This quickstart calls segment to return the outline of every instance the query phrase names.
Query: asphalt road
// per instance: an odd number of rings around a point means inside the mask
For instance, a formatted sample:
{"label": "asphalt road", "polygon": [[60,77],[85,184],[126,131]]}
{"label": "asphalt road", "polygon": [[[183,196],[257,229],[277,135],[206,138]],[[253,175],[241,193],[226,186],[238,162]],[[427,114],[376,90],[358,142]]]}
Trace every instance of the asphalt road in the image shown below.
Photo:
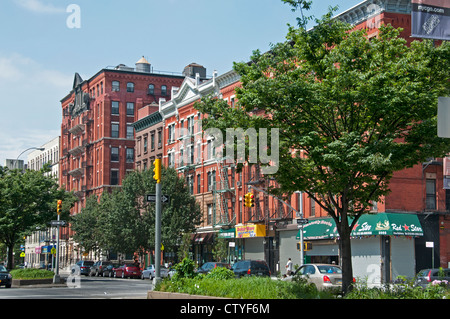
{"label": "asphalt road", "polygon": [[37,285],[32,287],[14,287],[10,288],[0,287],[0,300],[11,299],[146,299],[148,291],[153,289],[152,280],[110,278],[77,276],[73,280],[64,285],[51,285],[41,286]]}

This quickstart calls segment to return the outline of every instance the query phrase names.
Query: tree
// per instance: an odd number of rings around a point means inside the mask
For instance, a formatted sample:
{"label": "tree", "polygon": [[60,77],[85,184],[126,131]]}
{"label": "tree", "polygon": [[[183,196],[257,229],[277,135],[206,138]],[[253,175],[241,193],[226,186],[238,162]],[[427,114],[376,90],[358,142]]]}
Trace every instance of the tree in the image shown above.
{"label": "tree", "polygon": [[[136,252],[143,253],[154,246],[155,230],[155,205],[146,201],[146,194],[155,193],[156,182],[153,178],[153,171],[150,169],[142,172],[134,171],[129,173],[122,182],[122,187],[110,193],[104,192],[98,201],[96,196],[89,198],[82,213],[74,217],[72,228],[78,232],[74,237],[86,250],[98,249],[113,250],[123,253],[132,253]],[[194,197],[190,195],[183,179],[178,177],[177,172],[173,169],[166,169],[162,167],[162,194],[170,194],[171,202],[162,205],[162,242],[167,250],[175,249],[180,246],[183,233],[193,232],[201,220],[201,211]]]}
{"label": "tree", "polygon": [[[378,37],[369,40],[364,30],[350,32],[350,26],[332,19],[332,10],[321,19],[316,19],[316,26],[307,32],[306,23],[309,18],[299,18],[299,27],[290,27],[286,42],[275,44],[268,53],[253,52],[250,63],[235,63],[234,68],[241,76],[241,86],[235,90],[238,102],[234,108],[215,98],[204,99],[195,108],[210,115],[203,123],[203,129],[217,128],[223,131],[228,127],[255,128],[278,128],[280,136],[278,171],[273,175],[279,186],[271,191],[280,194],[290,194],[295,191],[304,191],[334,219],[339,233],[343,272],[343,293],[351,289],[353,274],[351,259],[350,233],[360,216],[370,210],[373,201],[378,201],[389,192],[389,181],[395,171],[410,167],[430,157],[441,157],[450,151],[449,140],[437,138],[437,97],[449,95],[450,47],[448,41],[437,48],[429,41],[413,41],[409,47],[399,35],[400,31],[390,26],[381,26]],[[306,1],[285,1],[298,8],[311,3]]]}
{"label": "tree", "polygon": [[44,175],[51,170],[46,165],[44,168],[38,171],[30,170],[23,172],[20,170],[10,170],[0,166],[0,240],[7,247],[8,255],[8,268],[13,268],[13,249],[15,244],[25,236],[34,231],[38,226],[47,227],[49,222],[57,217],[57,200],[63,200],[61,219],[68,218],[69,211],[76,199],[73,193],[69,193],[59,187],[56,180]]}

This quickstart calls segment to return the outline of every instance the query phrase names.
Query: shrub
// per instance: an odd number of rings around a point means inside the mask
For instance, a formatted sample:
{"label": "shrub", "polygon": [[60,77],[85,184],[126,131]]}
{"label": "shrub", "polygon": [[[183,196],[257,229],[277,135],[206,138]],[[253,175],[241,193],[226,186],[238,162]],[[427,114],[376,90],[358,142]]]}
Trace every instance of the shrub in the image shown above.
{"label": "shrub", "polygon": [[205,279],[210,279],[225,280],[234,278],[235,276],[233,271],[229,269],[222,267],[218,267],[213,269],[205,276]]}
{"label": "shrub", "polygon": [[48,279],[53,278],[54,274],[52,271],[50,271],[43,269],[37,269],[29,268],[27,269],[15,269],[10,271],[11,275],[12,275],[13,279]]}

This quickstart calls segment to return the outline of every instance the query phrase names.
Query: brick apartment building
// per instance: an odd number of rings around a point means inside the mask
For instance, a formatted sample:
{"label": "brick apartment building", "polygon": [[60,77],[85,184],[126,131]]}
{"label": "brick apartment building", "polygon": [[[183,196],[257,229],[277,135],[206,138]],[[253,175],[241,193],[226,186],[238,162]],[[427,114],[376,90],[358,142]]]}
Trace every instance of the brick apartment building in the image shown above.
{"label": "brick apartment building", "polygon": [[75,74],[73,87],[69,94],[61,100],[62,114],[60,156],[60,169],[59,182],[69,191],[73,190],[80,200],[73,209],[73,213],[79,213],[84,206],[86,198],[93,194],[99,195],[103,192],[119,186],[126,173],[135,168],[135,138],[132,123],[136,121],[138,112],[145,106],[150,105],[147,109],[151,113],[159,110],[155,104],[161,99],[169,100],[172,87],[179,87],[184,78],[182,75],[175,75],[152,72],[150,63],[142,57],[136,64],[135,69],[121,64],[113,68],[104,68],[87,80],[83,80],[78,73]]}
{"label": "brick apartment building", "polygon": [[[265,194],[264,190],[273,182],[263,176],[256,165],[245,165],[241,173],[237,173],[236,167],[215,156],[221,147],[215,147],[213,136],[201,135],[201,120],[204,116],[194,109],[194,103],[204,96],[212,94],[227,101],[231,106],[234,102],[234,89],[239,83],[239,75],[231,71],[219,76],[214,74],[212,79],[204,80],[199,76],[192,75],[186,78],[172,100],[158,106],[161,119],[152,118],[160,125],[149,129],[156,133],[162,127],[163,165],[176,168],[184,178],[191,192],[200,204],[203,214],[203,223],[193,236],[193,257],[199,264],[212,259],[211,249],[215,238],[226,238],[229,243],[229,261],[243,258],[250,259],[265,259],[273,272],[282,270],[288,257],[292,257],[294,263],[299,263],[299,253],[295,247],[298,240],[297,214],[283,203]],[[395,222],[410,223],[419,231],[398,233],[380,232],[365,236],[355,236],[352,242],[355,276],[370,277],[373,283],[389,282],[400,274],[412,277],[419,269],[431,266],[431,250],[425,247],[425,242],[433,241],[435,249],[435,264],[447,267],[450,261],[449,250],[449,222],[447,192],[444,188],[443,159],[431,159],[426,163],[418,163],[415,167],[395,173],[391,183],[391,194],[373,206],[373,213],[366,216],[364,221],[375,228],[380,222],[384,225]],[[369,38],[377,36],[379,25],[386,24],[404,28],[401,35],[411,43],[411,3],[407,0],[381,0],[377,1],[364,1],[335,17],[352,24],[355,29],[367,28]],[[317,262],[339,262],[339,248],[335,236],[319,238],[317,225],[328,222],[326,213],[311,199],[305,194],[297,192],[286,202],[311,221],[305,229],[305,239],[313,243],[311,250],[306,253],[306,261]],[[255,208],[243,208],[243,195],[249,191],[255,194]]]}

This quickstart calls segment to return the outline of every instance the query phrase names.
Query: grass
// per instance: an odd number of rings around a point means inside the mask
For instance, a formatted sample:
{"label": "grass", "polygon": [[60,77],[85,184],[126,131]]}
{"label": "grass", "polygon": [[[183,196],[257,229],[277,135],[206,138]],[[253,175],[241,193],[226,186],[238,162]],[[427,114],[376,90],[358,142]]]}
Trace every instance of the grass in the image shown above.
{"label": "grass", "polygon": [[19,279],[23,280],[30,279],[50,279],[54,277],[54,273],[51,271],[46,270],[42,269],[36,269],[31,268],[27,269],[15,269],[10,271],[11,276],[12,275],[13,279]]}

